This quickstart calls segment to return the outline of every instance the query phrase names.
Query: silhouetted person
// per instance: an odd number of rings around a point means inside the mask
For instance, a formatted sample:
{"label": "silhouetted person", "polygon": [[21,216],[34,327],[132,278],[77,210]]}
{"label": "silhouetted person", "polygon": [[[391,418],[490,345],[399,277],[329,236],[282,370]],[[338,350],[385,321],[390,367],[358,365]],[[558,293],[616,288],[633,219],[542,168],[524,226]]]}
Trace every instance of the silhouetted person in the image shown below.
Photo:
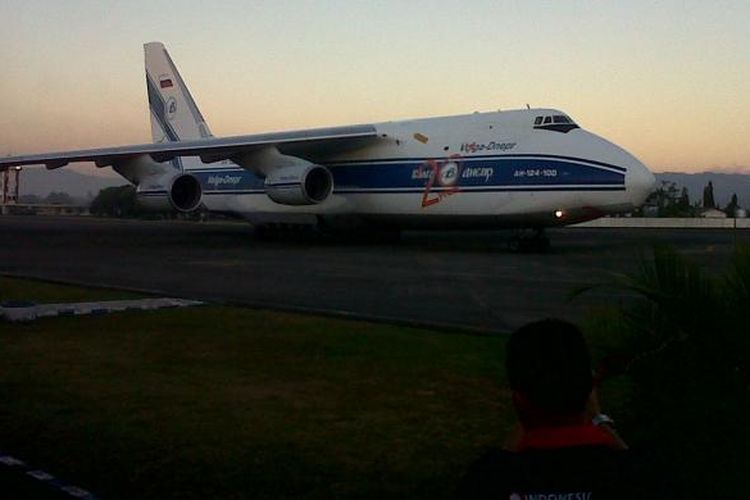
{"label": "silhouetted person", "polygon": [[600,411],[593,380],[590,356],[584,339],[577,326],[565,321],[549,319],[525,325],[514,333],[507,344],[506,371],[521,429],[511,451],[497,449],[491,450],[471,465],[461,484],[458,496],[466,498],[525,499],[556,499],[585,500],[601,498],[637,498],[653,494],[631,453],[615,431],[613,422]]}

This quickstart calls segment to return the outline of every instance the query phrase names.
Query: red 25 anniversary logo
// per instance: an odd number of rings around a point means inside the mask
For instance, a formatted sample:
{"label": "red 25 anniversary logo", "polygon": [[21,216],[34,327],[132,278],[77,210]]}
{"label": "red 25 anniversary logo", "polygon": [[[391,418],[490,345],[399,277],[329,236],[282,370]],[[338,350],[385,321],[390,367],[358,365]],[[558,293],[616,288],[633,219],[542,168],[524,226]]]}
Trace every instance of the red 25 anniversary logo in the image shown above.
{"label": "red 25 anniversary logo", "polygon": [[[430,172],[425,188],[422,199],[422,207],[425,208],[438,203],[444,199],[460,191],[458,184],[462,168],[460,160],[460,155],[455,154],[443,160],[438,160],[432,159],[428,160],[420,166],[418,171],[420,175],[429,170]],[[440,188],[440,190],[433,191],[434,188]]]}

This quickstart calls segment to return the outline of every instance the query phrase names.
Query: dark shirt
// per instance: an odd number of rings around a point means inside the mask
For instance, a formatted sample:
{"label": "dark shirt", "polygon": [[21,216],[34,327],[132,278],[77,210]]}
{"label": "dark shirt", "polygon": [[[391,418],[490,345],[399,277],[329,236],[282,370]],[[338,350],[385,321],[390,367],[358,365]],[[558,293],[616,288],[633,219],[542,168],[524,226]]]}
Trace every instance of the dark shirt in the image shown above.
{"label": "dark shirt", "polygon": [[[525,439],[524,451],[513,452],[497,449],[490,450],[472,464],[463,479],[458,492],[460,498],[484,498],[522,500],[577,500],[633,498],[649,498],[657,495],[649,478],[649,471],[644,469],[634,453],[629,451],[617,450],[603,438],[599,444],[585,439],[578,445],[570,442],[571,433],[557,440],[554,432],[545,429],[548,447],[542,439]],[[591,436],[591,428],[585,431]]]}

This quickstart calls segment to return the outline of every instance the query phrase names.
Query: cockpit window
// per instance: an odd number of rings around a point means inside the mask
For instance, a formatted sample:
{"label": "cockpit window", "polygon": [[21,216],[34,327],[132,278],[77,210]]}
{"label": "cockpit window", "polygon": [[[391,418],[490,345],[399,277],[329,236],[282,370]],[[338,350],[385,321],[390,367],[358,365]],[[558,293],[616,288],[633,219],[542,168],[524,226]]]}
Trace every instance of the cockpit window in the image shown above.
{"label": "cockpit window", "polygon": [[565,115],[548,115],[546,116],[537,116],[534,121],[534,129],[547,130],[565,133],[580,127],[571,119]]}

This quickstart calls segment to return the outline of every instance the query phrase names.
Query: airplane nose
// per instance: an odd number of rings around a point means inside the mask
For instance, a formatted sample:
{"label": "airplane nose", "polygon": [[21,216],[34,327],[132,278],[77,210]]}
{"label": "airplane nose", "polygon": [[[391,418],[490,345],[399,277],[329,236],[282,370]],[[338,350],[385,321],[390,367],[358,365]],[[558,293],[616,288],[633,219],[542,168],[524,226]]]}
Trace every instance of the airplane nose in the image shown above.
{"label": "airplane nose", "polygon": [[645,165],[635,159],[627,171],[626,184],[626,189],[629,195],[631,201],[635,207],[641,206],[656,187],[656,179],[654,175]]}

